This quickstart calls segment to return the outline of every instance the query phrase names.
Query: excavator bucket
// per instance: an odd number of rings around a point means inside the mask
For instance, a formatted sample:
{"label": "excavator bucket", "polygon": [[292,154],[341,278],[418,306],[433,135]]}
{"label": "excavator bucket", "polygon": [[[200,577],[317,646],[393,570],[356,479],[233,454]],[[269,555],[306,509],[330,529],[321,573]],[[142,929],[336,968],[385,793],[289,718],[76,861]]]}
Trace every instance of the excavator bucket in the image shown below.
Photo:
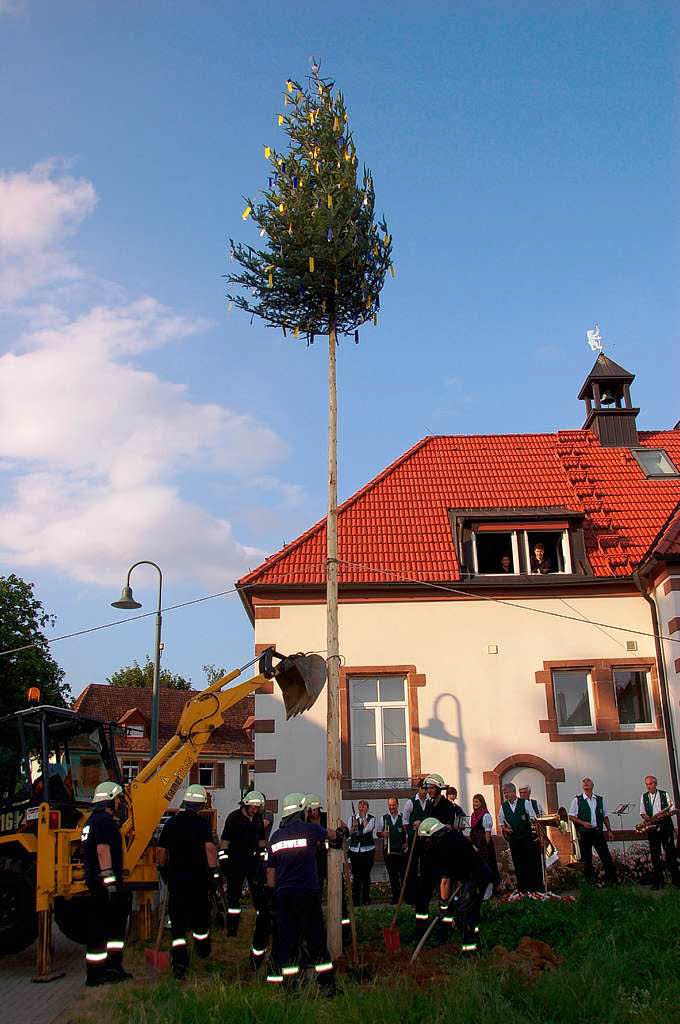
{"label": "excavator bucket", "polygon": [[297,654],[284,657],[274,668],[274,677],[282,691],[286,712],[286,718],[289,719],[311,708],[324,687],[326,680],[326,662],[319,654]]}

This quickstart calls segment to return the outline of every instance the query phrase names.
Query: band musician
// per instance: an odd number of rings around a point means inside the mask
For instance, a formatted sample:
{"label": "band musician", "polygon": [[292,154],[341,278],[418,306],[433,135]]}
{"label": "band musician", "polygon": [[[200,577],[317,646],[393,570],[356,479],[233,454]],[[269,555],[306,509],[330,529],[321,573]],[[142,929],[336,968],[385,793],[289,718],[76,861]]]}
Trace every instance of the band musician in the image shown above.
{"label": "band musician", "polygon": [[514,783],[508,783],[503,786],[503,800],[499,814],[499,823],[503,834],[509,845],[516,877],[517,889],[524,893],[542,891],[543,886],[536,844],[530,819],[537,817],[530,801],[518,797]]}
{"label": "band musician", "polygon": [[671,805],[667,792],[657,788],[657,778],[651,774],[644,779],[646,790],[640,798],[640,816],[645,823],[662,812],[668,810],[668,814],[662,817],[658,824],[647,831],[653,872],[653,889],[660,889],[663,884],[663,869],[661,853],[662,847],[665,855],[666,867],[670,874],[673,885],[680,886],[680,870],[678,866],[678,856],[675,841],[675,831],[670,809]]}
{"label": "band musician", "polygon": [[582,779],[582,793],[573,798],[569,810],[569,817],[576,827],[585,879],[592,882],[594,876],[592,860],[593,848],[597,851],[603,867],[606,881],[616,883],[616,872],[608,845],[613,839],[608,813],[606,798],[593,792],[593,780],[587,777]]}

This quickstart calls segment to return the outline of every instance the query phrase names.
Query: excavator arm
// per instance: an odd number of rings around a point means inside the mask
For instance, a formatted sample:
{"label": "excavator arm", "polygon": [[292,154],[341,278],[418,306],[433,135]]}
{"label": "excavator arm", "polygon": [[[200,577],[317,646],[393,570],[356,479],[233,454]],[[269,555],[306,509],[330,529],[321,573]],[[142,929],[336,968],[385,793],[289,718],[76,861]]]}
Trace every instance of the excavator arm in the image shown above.
{"label": "excavator arm", "polygon": [[[124,872],[128,876],[139,863],[163,814],[197,760],[214,731],[223,725],[225,712],[236,703],[273,679],[281,689],[288,719],[311,708],[326,682],[326,667],[324,659],[314,654],[280,655],[272,646],[256,659],[222,677],[188,701],[183,710],[175,734],[140,772],[127,789],[128,816],[122,828],[124,844]],[[230,687],[257,660],[258,673]]]}

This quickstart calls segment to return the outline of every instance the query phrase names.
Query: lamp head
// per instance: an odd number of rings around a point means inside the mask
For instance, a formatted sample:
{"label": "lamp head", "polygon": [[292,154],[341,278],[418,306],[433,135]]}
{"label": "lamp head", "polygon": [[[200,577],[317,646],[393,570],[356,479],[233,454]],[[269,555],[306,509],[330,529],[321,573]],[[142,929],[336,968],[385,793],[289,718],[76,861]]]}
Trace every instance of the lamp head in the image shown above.
{"label": "lamp head", "polygon": [[118,601],[111,602],[112,607],[128,610],[141,608],[143,606],[134,599],[131,587],[127,585],[122,588],[121,597]]}

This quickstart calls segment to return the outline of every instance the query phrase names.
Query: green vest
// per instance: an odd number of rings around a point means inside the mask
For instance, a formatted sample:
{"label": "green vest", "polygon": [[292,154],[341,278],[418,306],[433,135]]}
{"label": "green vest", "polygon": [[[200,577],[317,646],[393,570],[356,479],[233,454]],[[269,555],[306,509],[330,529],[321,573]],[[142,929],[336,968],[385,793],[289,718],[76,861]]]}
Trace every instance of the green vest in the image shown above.
{"label": "green vest", "polygon": [[383,831],[387,832],[387,836],[384,839],[384,849],[386,854],[399,854],[403,853],[406,843],[406,827],[403,822],[402,814],[399,813],[395,822],[393,822],[390,814],[383,815]]}
{"label": "green vest", "polygon": [[[647,815],[652,816],[652,795],[647,792],[643,793],[643,804]],[[669,806],[668,796],[666,792],[661,790],[657,790],[660,798],[660,809],[663,810]],[[665,820],[661,821],[657,827],[666,828],[670,825],[672,830],[672,820],[669,815]]]}
{"label": "green vest", "polygon": [[[590,806],[583,794],[578,795],[578,817],[582,820],[592,823]],[[596,807],[596,820],[595,824],[598,829],[602,830],[604,827],[604,819],[603,798],[597,794],[595,795]]]}
{"label": "green vest", "polygon": [[[374,830],[364,834],[361,829],[349,836],[349,848],[351,852],[359,852],[363,853],[374,852],[375,848]],[[369,813],[367,816],[367,825],[373,816]]]}
{"label": "green vest", "polygon": [[512,828],[512,838],[524,837],[528,837],[532,836],[531,820],[526,807],[526,801],[521,798],[517,798],[514,812],[508,801],[503,801],[502,807],[506,823]]}
{"label": "green vest", "polygon": [[431,815],[432,803],[427,797],[424,808],[415,795],[411,800],[412,804],[412,810],[409,821],[409,827],[414,830],[417,828],[418,823]]}
{"label": "green vest", "polygon": [[538,801],[532,798],[530,801],[533,807],[534,811],[537,817],[539,814],[539,808]]}

